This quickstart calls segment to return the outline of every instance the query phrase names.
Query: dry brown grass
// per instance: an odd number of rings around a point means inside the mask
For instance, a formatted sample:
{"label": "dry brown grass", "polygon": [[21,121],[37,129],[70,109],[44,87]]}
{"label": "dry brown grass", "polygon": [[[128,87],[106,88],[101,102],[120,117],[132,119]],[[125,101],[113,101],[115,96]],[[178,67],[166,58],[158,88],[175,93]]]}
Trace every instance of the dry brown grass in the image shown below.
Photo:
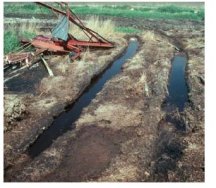
{"label": "dry brown grass", "polygon": [[21,28],[20,26],[20,30],[26,31],[31,33],[42,34],[42,33],[39,29],[39,28],[38,24],[33,23],[29,22],[25,24],[22,24]]}
{"label": "dry brown grass", "polygon": [[148,46],[148,48],[145,48],[145,60],[149,63],[155,63],[155,62],[167,57],[170,57],[170,52],[171,54],[174,47],[172,44],[170,44],[168,40],[166,40],[159,35],[156,34],[152,31],[147,31],[143,33],[142,38],[145,44],[145,46]]}
{"label": "dry brown grass", "polygon": [[7,27],[6,31],[12,31],[16,32],[17,35],[21,37],[25,37],[25,36],[30,34],[31,35],[38,35],[43,34],[45,33],[39,30],[39,25],[35,23],[32,23],[30,19],[30,21],[23,23],[14,27],[15,26],[11,25],[8,27]]}
{"label": "dry brown grass", "polygon": [[69,69],[70,64],[66,62],[63,62],[59,63],[56,67],[56,68],[59,72],[60,70],[60,73],[64,74],[63,75],[67,73]]}
{"label": "dry brown grass", "polygon": [[143,33],[142,37],[148,42],[152,42],[156,41],[157,37],[153,31],[147,31]]}
{"label": "dry brown grass", "polygon": [[204,47],[204,38],[202,37],[197,37],[193,38],[190,38],[190,39],[186,41],[186,47],[185,47],[187,50],[190,49],[188,50],[193,49],[203,49]]}
{"label": "dry brown grass", "polygon": [[92,55],[92,53],[90,53],[90,49],[88,48],[86,48],[84,52],[82,52],[81,56],[81,60],[85,62],[89,61],[89,59]]}
{"label": "dry brown grass", "polygon": [[[98,33],[102,36],[106,38],[109,38],[115,35],[115,23],[113,21],[109,20],[104,20],[104,21],[99,19],[99,17],[93,16],[86,20],[84,24],[86,27],[91,29]],[[73,25],[74,26],[70,26],[69,33],[71,33],[77,38],[81,40],[88,40],[88,37],[83,33],[81,29]]]}
{"label": "dry brown grass", "polygon": [[143,72],[139,80],[136,84],[137,89],[138,88],[141,88],[141,91],[147,96],[149,96],[149,88],[145,72]]}

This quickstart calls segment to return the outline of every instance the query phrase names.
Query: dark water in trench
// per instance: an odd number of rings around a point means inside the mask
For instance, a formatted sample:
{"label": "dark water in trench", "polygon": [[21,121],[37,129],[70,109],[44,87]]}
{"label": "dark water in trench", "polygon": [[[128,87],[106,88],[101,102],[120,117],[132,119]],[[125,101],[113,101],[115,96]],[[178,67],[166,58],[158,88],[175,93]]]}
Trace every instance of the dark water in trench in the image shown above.
{"label": "dark water in trench", "polygon": [[74,123],[79,117],[84,107],[88,106],[92,100],[93,99],[95,98],[97,93],[102,89],[105,83],[115,75],[119,73],[121,70],[122,65],[130,58],[132,58],[135,54],[138,48],[138,41],[136,40],[130,40],[129,44],[127,48],[123,54],[115,61],[113,63],[101,76],[97,78],[87,90],[81,96],[72,106],[70,109],[60,114],[54,121],[50,127],[41,134],[35,142],[29,147],[28,152],[28,153],[32,158],[37,156],[38,155],[52,144],[53,140],[54,140],[69,130],[73,129],[74,127]]}
{"label": "dark water in trench", "polygon": [[[187,60],[186,56],[176,55],[172,61],[172,65],[169,77],[168,86],[168,90],[169,94],[162,105],[163,109],[166,113],[159,123],[158,135],[159,135],[155,143],[155,149],[156,153],[154,158],[155,162],[153,169],[153,181],[158,182],[168,182],[169,180],[168,175],[170,171],[176,171],[177,162],[181,159],[184,154],[185,145],[183,141],[184,136],[181,135],[187,131],[187,126],[184,117],[185,116],[180,113],[183,112],[185,106],[189,100],[188,97],[188,89],[186,79],[185,71]],[[168,129],[168,127],[174,127],[174,129]],[[171,124],[166,124],[169,122]]]}
{"label": "dark water in trench", "polygon": [[166,105],[166,108],[170,109],[168,110],[172,110],[177,107],[180,112],[184,110],[185,105],[188,101],[188,89],[186,80],[185,71],[187,60],[186,56],[182,55],[176,55],[173,60],[172,62],[172,66],[169,78],[168,90],[169,94],[165,101]]}

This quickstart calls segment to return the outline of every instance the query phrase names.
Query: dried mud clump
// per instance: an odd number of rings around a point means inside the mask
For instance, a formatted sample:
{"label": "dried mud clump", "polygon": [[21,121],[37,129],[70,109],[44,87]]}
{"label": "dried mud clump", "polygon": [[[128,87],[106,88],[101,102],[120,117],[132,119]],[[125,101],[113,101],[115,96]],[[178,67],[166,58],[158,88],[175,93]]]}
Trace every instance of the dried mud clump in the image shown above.
{"label": "dried mud clump", "polygon": [[183,145],[184,147],[182,156],[177,160],[175,162],[175,166],[173,166],[173,169],[168,168],[167,172],[164,172],[163,176],[157,171],[155,171],[155,177],[156,181],[163,181],[163,177],[168,181],[180,182],[203,182],[205,174],[204,153],[204,91],[205,87],[204,66],[204,24],[197,24],[197,29],[193,29],[185,28],[177,32],[171,29],[168,33],[169,37],[180,42],[182,48],[187,55],[188,61],[186,69],[186,76],[189,92],[189,102],[182,113],[176,112],[167,118],[165,118],[168,122],[174,124],[178,131],[173,133],[179,137],[180,135],[179,143]]}
{"label": "dried mud clump", "polygon": [[18,122],[22,120],[27,114],[25,100],[24,101],[24,96],[22,96],[14,94],[6,94],[8,95],[4,95],[4,131],[8,131],[12,130],[17,123]]}

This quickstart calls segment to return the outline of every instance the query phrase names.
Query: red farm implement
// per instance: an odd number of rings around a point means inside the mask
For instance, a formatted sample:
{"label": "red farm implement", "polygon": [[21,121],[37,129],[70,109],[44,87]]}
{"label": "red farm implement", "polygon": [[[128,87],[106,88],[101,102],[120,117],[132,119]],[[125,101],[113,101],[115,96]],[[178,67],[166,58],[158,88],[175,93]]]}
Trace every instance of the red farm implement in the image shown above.
{"label": "red farm implement", "polygon": [[[22,40],[23,48],[22,50],[15,53],[11,53],[6,55],[4,59],[5,61],[5,65],[15,64],[20,63],[22,66],[23,64],[28,66],[32,64],[35,58],[42,53],[49,52],[61,54],[69,54],[72,61],[79,57],[81,53],[85,47],[106,48],[110,48],[114,47],[113,43],[107,40],[96,32],[86,27],[83,23],[72,11],[67,3],[57,3],[61,7],[60,9],[45,3],[37,2],[37,4],[47,8],[58,14],[60,14],[62,17],[58,25],[52,29],[52,36],[49,37],[41,35],[37,36],[30,40]],[[85,35],[88,40],[79,40],[74,37],[72,33],[68,33],[69,23],[74,25],[78,27]],[[30,46],[34,47],[34,52],[23,52],[25,48]]]}

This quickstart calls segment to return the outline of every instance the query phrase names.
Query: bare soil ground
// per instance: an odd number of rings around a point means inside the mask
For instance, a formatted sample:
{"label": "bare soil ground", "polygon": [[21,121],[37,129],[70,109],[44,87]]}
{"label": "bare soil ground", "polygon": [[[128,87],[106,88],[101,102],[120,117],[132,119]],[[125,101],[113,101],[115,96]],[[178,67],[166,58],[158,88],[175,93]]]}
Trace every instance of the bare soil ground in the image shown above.
{"label": "bare soil ground", "polygon": [[[65,68],[56,62],[52,67],[56,78],[44,78],[41,82],[37,96],[21,95],[5,95],[5,131],[4,135],[5,153],[5,181],[61,181],[65,182],[78,181],[188,181],[204,181],[205,166],[204,161],[204,87],[205,83],[204,72],[204,23],[187,22],[183,23],[175,21],[166,22],[131,20],[127,22],[119,20],[120,25],[133,24],[143,30],[138,38],[140,45],[139,50],[135,56],[124,64],[122,72],[107,82],[103,89],[82,113],[76,124],[76,129],[69,131],[60,137],[46,150],[32,160],[23,153],[40,133],[50,125],[56,115],[63,111],[66,104],[74,102],[84,89],[89,84],[92,77],[106,67],[126,46],[126,40],[122,39],[116,50],[96,52],[90,55],[86,61],[72,64],[65,64]],[[174,112],[170,114],[163,110],[161,106],[167,95],[167,87],[172,58],[176,52],[176,49],[181,49],[188,54],[187,79],[190,102],[183,112]],[[64,61],[57,56],[52,62]],[[12,98],[16,98],[13,104],[7,103]],[[168,114],[172,119],[167,119]]]}

